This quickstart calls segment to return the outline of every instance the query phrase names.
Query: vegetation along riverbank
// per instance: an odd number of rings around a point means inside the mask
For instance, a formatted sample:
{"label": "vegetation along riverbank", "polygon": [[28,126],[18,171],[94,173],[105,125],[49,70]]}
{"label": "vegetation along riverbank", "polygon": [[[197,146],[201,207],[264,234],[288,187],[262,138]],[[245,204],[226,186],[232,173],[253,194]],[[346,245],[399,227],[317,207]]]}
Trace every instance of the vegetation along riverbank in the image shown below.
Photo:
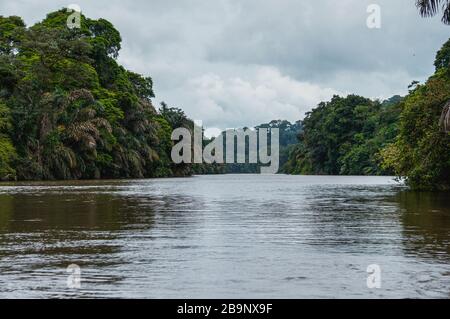
{"label": "vegetation along riverbank", "polygon": [[[121,36],[111,23],[103,19],[93,20],[81,15],[81,28],[69,29],[66,24],[68,14],[65,10],[49,13],[44,20],[28,27],[19,16],[0,17],[0,180],[37,180],[159,177],[231,172],[248,173],[258,172],[257,165],[235,164],[214,165],[198,164],[173,164],[170,155],[172,146],[171,133],[176,127],[185,127],[192,130],[194,123],[181,109],[162,103],[157,109],[153,103],[154,95],[152,79],[126,69],[117,62],[121,44]],[[413,82],[406,97],[395,96],[385,101],[372,100],[358,95],[336,96],[329,101],[321,103],[306,115],[305,119],[292,124],[282,120],[274,120],[259,127],[278,127],[281,132],[281,172],[290,174],[349,175],[396,175],[406,178],[406,183],[414,189],[450,189],[450,44],[449,40],[437,54],[434,74],[423,84]]]}

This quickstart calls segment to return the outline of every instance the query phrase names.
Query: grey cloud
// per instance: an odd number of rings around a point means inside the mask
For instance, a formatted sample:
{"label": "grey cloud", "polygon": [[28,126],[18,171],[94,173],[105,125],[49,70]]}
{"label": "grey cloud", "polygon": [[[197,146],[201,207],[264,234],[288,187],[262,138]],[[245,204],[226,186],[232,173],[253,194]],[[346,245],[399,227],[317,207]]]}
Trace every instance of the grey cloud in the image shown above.
{"label": "grey cloud", "polygon": [[[274,119],[287,119],[292,121],[302,118],[305,112],[333,94],[355,93],[382,98],[407,91],[407,85],[413,80],[425,80],[432,72],[435,53],[448,38],[450,27],[441,24],[439,19],[420,19],[413,0],[320,0],[316,1],[282,0],[261,1],[257,0],[206,0],[98,1],[76,0],[86,15],[95,18],[103,17],[111,21],[122,34],[123,42],[119,60],[128,68],[153,77],[158,101],[164,100],[171,105],[182,107],[190,117],[203,120],[206,125],[222,128],[257,124]],[[68,5],[66,1],[17,0],[0,2],[0,15],[20,15],[30,24],[42,19],[47,13]],[[382,27],[379,31],[366,28],[367,5],[378,2],[382,10]]]}

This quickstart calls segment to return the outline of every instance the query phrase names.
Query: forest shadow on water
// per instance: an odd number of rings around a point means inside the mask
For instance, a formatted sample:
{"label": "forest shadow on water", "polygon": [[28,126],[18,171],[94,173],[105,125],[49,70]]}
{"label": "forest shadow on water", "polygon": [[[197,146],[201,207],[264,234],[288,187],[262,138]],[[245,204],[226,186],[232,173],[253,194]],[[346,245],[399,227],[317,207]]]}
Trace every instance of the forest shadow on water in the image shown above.
{"label": "forest shadow on water", "polygon": [[426,258],[432,258],[444,262],[450,262],[450,192],[425,192],[403,191],[398,193],[395,197],[400,209],[400,220],[403,226],[403,246],[406,254]]}

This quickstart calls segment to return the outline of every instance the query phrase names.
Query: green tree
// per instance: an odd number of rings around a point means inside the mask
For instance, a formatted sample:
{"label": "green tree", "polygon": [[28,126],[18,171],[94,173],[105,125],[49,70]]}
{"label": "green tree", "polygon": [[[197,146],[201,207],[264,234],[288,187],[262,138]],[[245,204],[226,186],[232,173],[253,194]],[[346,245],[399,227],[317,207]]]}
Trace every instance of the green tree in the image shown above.
{"label": "green tree", "polygon": [[418,86],[408,95],[403,103],[400,121],[400,131],[396,141],[384,149],[382,153],[385,167],[393,169],[398,176],[405,178],[408,185],[415,189],[433,190],[438,189],[450,189],[450,134],[443,131],[439,124],[443,106],[450,98],[450,70],[442,67],[424,84]]}
{"label": "green tree", "polygon": [[152,78],[127,70],[118,64],[117,59],[121,46],[121,36],[111,23],[103,19],[94,20],[81,15],[81,28],[68,29],[66,23],[69,13],[64,9],[48,14],[44,20],[28,28],[19,17],[0,17],[0,125],[0,178],[39,179],[106,178],[147,177],[192,174],[192,167],[188,165],[172,165],[170,157],[171,142],[170,137],[171,131],[178,126],[193,128],[193,124],[180,109],[163,107],[160,113],[153,107],[152,99],[154,95]]}
{"label": "green tree", "polygon": [[12,127],[10,118],[9,109],[0,101],[0,180],[11,180],[16,178],[16,172],[13,166],[13,162],[16,158],[17,154],[15,148],[12,143],[9,136]]}
{"label": "green tree", "polygon": [[298,145],[290,148],[287,162],[281,171],[294,174],[360,175],[378,175],[390,173],[381,166],[380,151],[387,145],[394,140],[397,134],[397,123],[400,111],[398,104],[400,97],[394,97],[382,103],[354,95],[344,97],[335,96],[328,102],[322,102],[316,108],[309,112],[303,122]]}

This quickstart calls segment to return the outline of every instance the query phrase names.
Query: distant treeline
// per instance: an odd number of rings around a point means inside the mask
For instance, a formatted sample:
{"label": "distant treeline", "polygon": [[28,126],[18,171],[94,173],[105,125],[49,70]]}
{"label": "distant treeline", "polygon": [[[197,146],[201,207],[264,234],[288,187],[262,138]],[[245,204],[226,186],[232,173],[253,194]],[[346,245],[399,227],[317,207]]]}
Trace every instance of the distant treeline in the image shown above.
{"label": "distant treeline", "polygon": [[[287,162],[289,153],[290,153],[291,149],[298,141],[298,136],[302,129],[302,123],[299,121],[292,123],[286,120],[273,120],[268,123],[261,124],[253,128],[256,132],[260,129],[268,129],[269,133],[271,129],[279,129],[279,166],[280,168]],[[228,163],[224,165],[224,172],[236,174],[239,173],[260,173],[262,164],[258,163],[248,163],[248,160],[246,164],[240,164],[236,163],[232,164]],[[246,144],[246,154],[249,154],[248,144]],[[270,139],[268,139],[268,146],[270,151]],[[259,152],[259,143],[256,151]]]}
{"label": "distant treeline", "polygon": [[[394,174],[394,170],[383,165],[382,150],[395,141],[399,131],[399,121],[402,97],[396,96],[382,102],[354,95],[344,97],[334,96],[331,101],[320,103],[317,108],[306,114],[305,120],[292,123],[285,120],[274,120],[268,123],[257,126],[253,129],[266,128],[278,128],[280,136],[279,142],[280,148],[280,173],[314,175],[385,175]],[[259,173],[261,164],[224,164],[220,172],[227,173]],[[248,155],[248,144],[245,149]]]}

